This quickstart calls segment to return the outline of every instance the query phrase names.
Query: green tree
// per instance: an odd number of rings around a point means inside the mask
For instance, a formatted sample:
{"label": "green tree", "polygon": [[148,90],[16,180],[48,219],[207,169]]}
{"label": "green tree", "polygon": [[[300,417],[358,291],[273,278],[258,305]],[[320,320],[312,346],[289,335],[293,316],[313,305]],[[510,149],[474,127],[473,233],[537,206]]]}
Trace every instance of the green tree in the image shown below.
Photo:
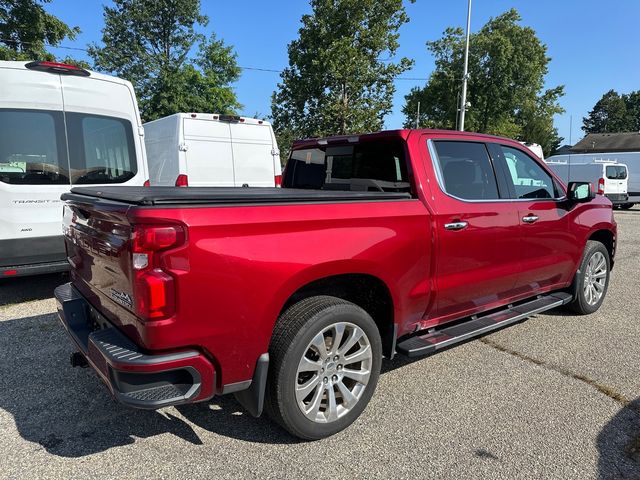
{"label": "green tree", "polygon": [[382,128],[385,115],[391,112],[395,78],[413,64],[409,59],[401,58],[396,62],[392,61],[398,48],[398,28],[409,20],[401,0],[311,0],[312,13],[302,17],[299,37],[288,45],[289,66],[283,71],[277,91],[272,95],[272,116],[282,149],[294,138],[375,131]]}
{"label": "green tree", "polygon": [[56,46],[66,39],[73,40],[80,31],[78,27],[70,27],[59,19],[45,11],[44,6],[52,0],[0,0],[0,60],[55,60],[55,56],[46,50],[47,45]]}
{"label": "green tree", "polygon": [[[553,115],[564,112],[557,102],[564,93],[562,85],[544,90],[544,78],[548,71],[549,58],[546,47],[538,38],[534,30],[519,24],[521,17],[514,8],[499,16],[491,19],[476,33],[470,34],[468,97],[469,107],[466,114],[465,129],[473,131],[506,136],[540,144],[548,155],[561,141],[553,124]],[[418,100],[420,104],[419,125],[423,127],[453,129],[457,127],[457,122],[463,69],[464,33],[461,28],[447,28],[440,39],[427,42],[427,48],[435,56],[435,68],[424,88],[415,88],[405,97],[406,101],[403,111],[406,117],[405,126],[414,126]]]}
{"label": "green tree", "polygon": [[102,38],[103,46],[91,45],[88,51],[98,69],[132,81],[137,94],[142,117],[147,121],[182,111],[194,111],[232,113],[240,106],[231,84],[241,76],[233,48],[226,45],[213,34],[208,38],[197,32],[197,28],[208,25],[208,17],[200,14],[200,0],[113,0],[113,6],[104,6],[105,25]]}
{"label": "green tree", "polygon": [[628,94],[620,94],[612,89],[605,93],[589,113],[587,117],[583,118],[583,125],[582,129],[587,133],[609,133],[635,131],[640,131],[640,91],[635,91]]}

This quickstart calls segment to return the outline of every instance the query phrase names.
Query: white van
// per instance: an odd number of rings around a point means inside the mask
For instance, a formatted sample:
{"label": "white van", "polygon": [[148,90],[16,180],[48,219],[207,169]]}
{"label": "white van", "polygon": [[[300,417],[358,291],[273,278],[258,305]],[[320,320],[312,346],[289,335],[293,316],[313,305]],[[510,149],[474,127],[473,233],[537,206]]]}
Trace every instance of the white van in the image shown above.
{"label": "white van", "polygon": [[597,189],[597,193],[602,194],[609,198],[615,206],[625,206],[629,203],[628,190],[628,167],[624,164],[613,162],[567,163],[552,161],[550,156],[546,163],[565,183],[572,181],[590,182]]}
{"label": "white van", "polygon": [[534,143],[525,142],[521,141],[519,143],[526,147],[533,153],[542,160],[544,160],[544,153],[541,145]]}
{"label": "white van", "polygon": [[262,120],[231,115],[222,115],[206,113],[178,113],[144,124],[145,141],[151,185],[190,186],[210,186],[237,187],[248,186],[269,187],[280,186],[282,177],[279,152],[275,136],[269,122]]}
{"label": "white van", "polygon": [[133,88],[127,81],[55,62],[18,62],[0,61],[0,277],[62,271],[68,268],[62,234],[62,205],[60,196],[74,185],[143,185],[148,178],[144,153],[143,131]]}

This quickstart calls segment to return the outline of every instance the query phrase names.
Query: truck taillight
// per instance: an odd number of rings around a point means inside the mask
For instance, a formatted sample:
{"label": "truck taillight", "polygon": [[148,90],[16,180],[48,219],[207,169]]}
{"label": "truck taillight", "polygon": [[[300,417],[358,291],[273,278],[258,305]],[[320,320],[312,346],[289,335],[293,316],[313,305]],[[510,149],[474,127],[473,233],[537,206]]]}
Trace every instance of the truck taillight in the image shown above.
{"label": "truck taillight", "polygon": [[139,317],[145,320],[157,320],[171,317],[175,312],[175,281],[171,274],[163,269],[161,258],[163,253],[184,243],[186,234],[181,226],[135,226],[132,237],[132,260],[135,306],[136,311]]}
{"label": "truck taillight", "polygon": [[277,187],[281,187],[282,185],[282,175],[276,175],[274,179],[275,181],[275,186]]}
{"label": "truck taillight", "polygon": [[604,195],[604,187],[605,183],[604,178],[600,178],[598,181],[598,185],[597,194],[602,195]]}
{"label": "truck taillight", "polygon": [[176,187],[188,187],[188,176],[184,174],[180,174],[177,178],[175,184]]}
{"label": "truck taillight", "polygon": [[173,315],[175,311],[175,290],[173,278],[169,275],[160,269],[154,269],[152,270],[143,272],[136,276],[135,287],[136,311],[141,318],[148,320],[155,320],[167,318]]}

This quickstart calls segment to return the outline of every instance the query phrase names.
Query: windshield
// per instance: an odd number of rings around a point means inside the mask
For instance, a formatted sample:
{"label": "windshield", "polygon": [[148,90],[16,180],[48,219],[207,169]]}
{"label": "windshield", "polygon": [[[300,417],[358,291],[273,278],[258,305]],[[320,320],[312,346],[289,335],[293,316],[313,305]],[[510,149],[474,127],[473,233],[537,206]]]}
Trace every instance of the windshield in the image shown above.
{"label": "windshield", "polygon": [[287,165],[284,184],[285,188],[357,191],[373,191],[410,192],[410,186],[403,142],[399,140],[382,139],[375,141],[369,141],[354,145],[321,146],[298,149],[292,152]]}
{"label": "windshield", "polygon": [[66,113],[53,111],[0,109],[0,181],[4,183],[30,185],[45,185],[121,183],[131,179],[137,172],[137,168],[131,123],[125,119],[77,113]]}
{"label": "windshield", "polygon": [[623,180],[627,178],[627,171],[626,167],[621,165],[615,166],[606,166],[606,175],[608,179],[618,179]]}

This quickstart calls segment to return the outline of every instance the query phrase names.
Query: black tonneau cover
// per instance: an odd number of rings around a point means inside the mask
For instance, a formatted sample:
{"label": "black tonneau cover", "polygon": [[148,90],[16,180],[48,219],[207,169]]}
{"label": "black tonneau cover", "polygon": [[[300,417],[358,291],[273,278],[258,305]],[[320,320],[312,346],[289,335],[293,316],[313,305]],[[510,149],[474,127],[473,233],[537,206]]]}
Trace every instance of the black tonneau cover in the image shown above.
{"label": "black tonneau cover", "polygon": [[214,187],[160,187],[105,186],[101,187],[75,187],[71,189],[71,193],[62,194],[62,200],[79,200],[78,195],[91,197],[137,205],[151,206],[158,205],[193,204],[234,204],[289,203],[365,201],[394,200],[411,199],[410,193],[396,192],[333,191],[325,190],[249,187],[240,188]]}

